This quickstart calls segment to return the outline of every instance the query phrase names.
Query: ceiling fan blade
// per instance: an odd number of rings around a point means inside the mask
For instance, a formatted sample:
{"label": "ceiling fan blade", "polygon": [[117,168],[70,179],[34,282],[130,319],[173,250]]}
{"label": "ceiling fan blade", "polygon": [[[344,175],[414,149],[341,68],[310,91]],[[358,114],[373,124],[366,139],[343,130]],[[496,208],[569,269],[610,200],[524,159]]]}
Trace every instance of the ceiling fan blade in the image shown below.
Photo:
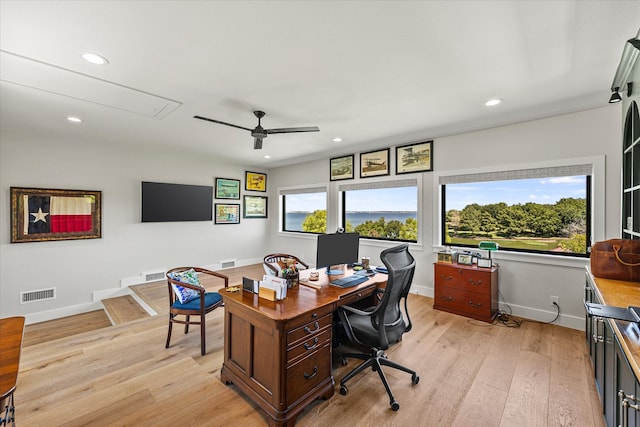
{"label": "ceiling fan blade", "polygon": [[254,141],[254,149],[262,149],[262,146],[263,138],[255,138]]}
{"label": "ceiling fan blade", "polygon": [[252,129],[240,126],[225,122],[201,116],[195,115],[197,116],[193,116],[193,118],[211,122],[220,124],[237,128],[249,131],[252,131]]}
{"label": "ceiling fan blade", "polygon": [[315,126],[311,126],[313,127],[303,127],[287,128],[269,129],[265,129],[266,133],[269,134],[290,133],[305,132],[315,132],[319,131],[319,128]]}

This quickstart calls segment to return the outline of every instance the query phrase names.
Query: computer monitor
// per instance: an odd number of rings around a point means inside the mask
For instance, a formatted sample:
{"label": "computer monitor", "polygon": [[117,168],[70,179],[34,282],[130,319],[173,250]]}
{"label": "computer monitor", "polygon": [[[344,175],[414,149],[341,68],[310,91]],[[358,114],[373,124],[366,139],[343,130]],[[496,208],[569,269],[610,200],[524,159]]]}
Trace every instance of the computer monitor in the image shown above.
{"label": "computer monitor", "polygon": [[344,274],[343,270],[333,268],[342,264],[357,263],[359,260],[359,233],[335,233],[333,234],[320,234],[317,239],[316,270],[325,267],[328,275],[337,275]]}

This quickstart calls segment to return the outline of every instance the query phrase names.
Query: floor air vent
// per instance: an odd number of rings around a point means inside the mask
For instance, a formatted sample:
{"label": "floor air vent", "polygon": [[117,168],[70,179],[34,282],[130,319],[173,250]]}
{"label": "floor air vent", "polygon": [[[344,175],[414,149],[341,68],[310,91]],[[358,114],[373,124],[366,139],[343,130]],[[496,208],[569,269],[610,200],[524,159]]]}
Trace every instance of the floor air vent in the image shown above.
{"label": "floor air vent", "polygon": [[50,288],[48,289],[44,289],[32,291],[24,292],[20,292],[21,304],[40,301],[55,299],[56,297],[56,288]]}

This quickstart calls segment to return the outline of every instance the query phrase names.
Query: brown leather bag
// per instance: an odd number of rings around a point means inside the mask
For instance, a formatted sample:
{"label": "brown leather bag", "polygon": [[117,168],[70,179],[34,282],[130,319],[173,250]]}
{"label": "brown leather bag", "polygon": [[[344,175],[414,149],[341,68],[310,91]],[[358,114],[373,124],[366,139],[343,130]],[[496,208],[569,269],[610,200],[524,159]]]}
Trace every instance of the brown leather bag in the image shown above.
{"label": "brown leather bag", "polygon": [[622,239],[611,239],[594,243],[591,249],[590,260],[592,274],[597,277],[616,280],[640,282],[640,240]]}

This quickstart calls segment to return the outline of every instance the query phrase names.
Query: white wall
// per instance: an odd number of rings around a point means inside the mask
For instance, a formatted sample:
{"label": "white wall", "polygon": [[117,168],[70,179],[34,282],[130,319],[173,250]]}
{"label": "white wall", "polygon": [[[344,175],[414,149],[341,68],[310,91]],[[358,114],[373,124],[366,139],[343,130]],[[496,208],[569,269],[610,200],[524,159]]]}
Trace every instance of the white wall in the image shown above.
{"label": "white wall", "polygon": [[[122,280],[135,282],[143,272],[155,272],[182,265],[217,266],[221,260],[237,259],[238,264],[258,262],[265,254],[269,219],[241,219],[240,225],[215,225],[211,222],[141,223],[141,180],[213,186],[215,177],[244,179],[245,166],[218,162],[214,159],[188,153],[136,147],[136,144],[123,144],[118,147],[96,141],[74,140],[72,136],[61,138],[14,134],[3,132],[0,136],[0,310],[0,316],[26,315],[28,322],[40,321],[95,308],[94,300],[120,290]],[[102,239],[22,243],[10,244],[9,191],[10,186],[44,188],[102,190]],[[20,305],[20,292],[48,288],[57,287],[57,299]]]}
{"label": "white wall", "polygon": [[[598,240],[620,236],[621,108],[615,105],[608,105],[602,108],[469,133],[438,138],[434,139],[434,171],[417,175],[422,181],[422,192],[419,242],[410,249],[417,259],[414,289],[420,294],[433,295],[433,282],[434,242],[438,242],[434,225],[439,214],[438,199],[434,191],[435,175],[449,171],[474,171],[480,168],[498,168],[507,169],[527,165],[545,164],[566,159],[593,157],[605,159],[604,193],[597,194],[595,200],[604,217],[595,218],[594,238]],[[588,259],[580,258],[569,259],[551,256],[535,256],[523,254],[508,254],[499,252],[494,255],[500,266],[500,288],[502,308],[515,314],[541,321],[551,321],[557,312],[549,304],[549,295],[558,295],[561,309],[560,324],[579,329],[583,328],[584,310],[583,306],[584,266],[588,264]],[[337,224],[337,209],[333,201],[337,198],[337,184],[328,182],[328,158],[312,162],[271,170],[269,178],[271,187],[271,199],[275,201],[277,188],[304,185],[328,185],[330,203],[328,213],[328,224]],[[278,222],[272,221],[270,233],[275,236],[270,247],[279,250],[290,250],[313,263],[315,259],[315,241],[313,237],[278,232]],[[362,243],[361,254],[379,263],[378,253],[391,243]],[[410,140],[375,142],[365,151],[430,139],[430,134]],[[270,215],[273,219],[278,213],[278,204],[271,202]]]}

